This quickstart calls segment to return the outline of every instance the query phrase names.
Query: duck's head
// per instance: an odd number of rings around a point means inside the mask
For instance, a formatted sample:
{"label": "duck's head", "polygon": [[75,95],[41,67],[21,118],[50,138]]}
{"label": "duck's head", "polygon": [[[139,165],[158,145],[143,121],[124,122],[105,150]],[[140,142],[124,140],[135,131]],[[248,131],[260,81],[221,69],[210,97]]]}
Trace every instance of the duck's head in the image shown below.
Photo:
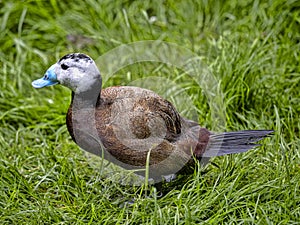
{"label": "duck's head", "polygon": [[101,76],[99,71],[94,61],[88,56],[84,54],[80,53],[72,53],[64,56],[56,63],[48,69],[43,77],[32,82],[32,86],[35,88],[40,88],[57,84],[60,84],[69,88],[74,92],[78,93],[87,91],[92,89],[92,87],[99,86],[99,84],[101,88]]}

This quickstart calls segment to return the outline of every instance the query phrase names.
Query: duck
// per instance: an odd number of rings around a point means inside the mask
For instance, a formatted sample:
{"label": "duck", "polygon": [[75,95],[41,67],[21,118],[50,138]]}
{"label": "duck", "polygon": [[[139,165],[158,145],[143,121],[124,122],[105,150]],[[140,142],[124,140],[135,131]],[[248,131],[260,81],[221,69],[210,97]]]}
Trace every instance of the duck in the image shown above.
{"label": "duck", "polygon": [[258,142],[272,134],[274,130],[246,130],[217,133],[200,126],[198,122],[190,120],[181,116],[171,102],[163,98],[151,90],[132,86],[113,86],[102,89],[102,76],[94,60],[88,55],[81,53],[69,53],[61,58],[46,71],[43,77],[32,82],[33,88],[41,88],[58,84],[65,86],[71,90],[71,102],[66,115],[66,123],[68,131],[74,142],[84,150],[101,157],[125,169],[133,170],[141,174],[147,170],[149,178],[160,181],[167,176],[185,173],[199,161],[205,162],[212,157],[245,152],[258,146]]}

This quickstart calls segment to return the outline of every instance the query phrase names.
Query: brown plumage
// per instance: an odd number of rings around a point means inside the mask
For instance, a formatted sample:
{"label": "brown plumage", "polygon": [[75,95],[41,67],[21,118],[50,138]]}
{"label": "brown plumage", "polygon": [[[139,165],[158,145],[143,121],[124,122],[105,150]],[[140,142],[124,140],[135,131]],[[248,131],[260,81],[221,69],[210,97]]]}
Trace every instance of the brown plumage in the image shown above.
{"label": "brown plumage", "polygon": [[[197,123],[181,117],[172,104],[152,91],[136,87],[111,87],[101,90],[101,77],[93,60],[87,56],[79,53],[66,55],[50,68],[46,73],[47,77],[33,82],[33,86],[37,88],[60,83],[72,89],[72,101],[68,111],[66,121],[69,133],[77,144],[84,149],[100,156],[104,154],[105,158],[127,169],[144,169],[146,164],[148,154],[150,153],[149,168],[150,177],[156,180],[160,180],[162,176],[184,171],[185,165],[194,165],[194,157],[200,160],[203,156],[208,158],[220,155],[244,152],[258,145],[255,143],[273,132],[269,130],[226,132],[221,134],[215,134],[202,127]],[[50,84],[46,83],[51,75]]]}

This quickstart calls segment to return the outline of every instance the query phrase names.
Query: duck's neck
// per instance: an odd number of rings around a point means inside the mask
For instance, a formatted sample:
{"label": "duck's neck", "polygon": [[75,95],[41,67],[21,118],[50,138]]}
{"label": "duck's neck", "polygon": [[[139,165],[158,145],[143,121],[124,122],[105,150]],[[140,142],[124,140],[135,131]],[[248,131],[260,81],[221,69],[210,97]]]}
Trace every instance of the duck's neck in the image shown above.
{"label": "duck's neck", "polygon": [[98,103],[100,102],[101,92],[101,85],[102,85],[101,81],[95,83],[87,90],[79,92],[73,91],[72,92],[72,98],[71,102],[73,106],[73,108],[81,110],[81,109],[90,108],[95,108]]}
{"label": "duck's neck", "polygon": [[97,129],[96,112],[97,108],[95,107],[99,104],[101,95],[101,83],[97,82],[92,87],[87,90],[79,92],[74,91],[72,94],[71,113],[72,111],[71,118],[72,129],[73,138],[80,147],[88,151],[97,155],[102,155],[102,143],[98,135]]}

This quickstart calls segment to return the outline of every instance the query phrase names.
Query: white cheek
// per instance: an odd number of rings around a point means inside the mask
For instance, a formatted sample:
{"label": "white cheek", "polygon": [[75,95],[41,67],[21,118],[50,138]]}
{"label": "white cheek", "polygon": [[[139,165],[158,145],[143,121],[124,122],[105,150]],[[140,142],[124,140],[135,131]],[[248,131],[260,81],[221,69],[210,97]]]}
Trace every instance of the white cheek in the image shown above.
{"label": "white cheek", "polygon": [[70,70],[62,71],[63,70],[58,71],[57,76],[57,78],[61,85],[65,86],[69,88],[73,91],[75,91],[76,90],[80,80],[80,77],[82,77],[77,69],[73,69],[71,72]]}
{"label": "white cheek", "polygon": [[75,68],[71,71],[65,71],[62,73],[60,73],[57,77],[61,84],[69,88],[73,91],[80,92],[86,91],[88,90],[93,86],[94,82],[96,82],[95,77],[91,77],[87,74],[83,72],[76,68]]}

